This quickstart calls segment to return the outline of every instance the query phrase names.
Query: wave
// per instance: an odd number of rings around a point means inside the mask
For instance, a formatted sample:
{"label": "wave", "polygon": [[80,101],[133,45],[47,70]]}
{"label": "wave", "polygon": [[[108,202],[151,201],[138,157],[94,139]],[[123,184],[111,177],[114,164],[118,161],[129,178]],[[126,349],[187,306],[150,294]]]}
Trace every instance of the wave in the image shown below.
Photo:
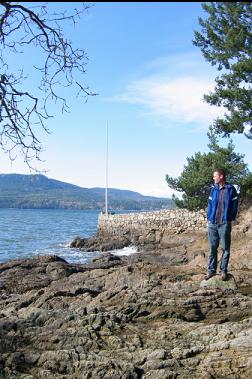
{"label": "wave", "polygon": [[[37,249],[27,256],[50,255],[56,255],[64,259],[66,262],[76,264],[87,264],[91,262],[95,258],[101,256],[103,252],[99,251],[88,252],[74,248],[70,248],[70,242],[66,243],[60,243],[51,248],[41,249]],[[129,256],[138,252],[137,246],[128,246],[130,247],[125,247],[121,249],[110,250],[109,252],[114,255],[120,257],[125,256]]]}
{"label": "wave", "polygon": [[130,247],[125,247],[121,249],[111,250],[110,253],[117,256],[128,256],[134,254],[138,252],[138,250],[136,246],[128,246]]}
{"label": "wave", "polygon": [[[93,260],[92,259],[97,257],[101,255],[102,253],[101,251],[97,251],[91,252],[81,251],[78,249],[69,249],[68,246],[64,246],[66,247],[59,252],[58,251],[58,255],[70,263],[77,263],[84,264],[89,263]],[[136,246],[128,246],[130,247],[125,247],[121,249],[110,250],[109,252],[114,255],[117,256],[128,256],[137,253],[138,251]]]}

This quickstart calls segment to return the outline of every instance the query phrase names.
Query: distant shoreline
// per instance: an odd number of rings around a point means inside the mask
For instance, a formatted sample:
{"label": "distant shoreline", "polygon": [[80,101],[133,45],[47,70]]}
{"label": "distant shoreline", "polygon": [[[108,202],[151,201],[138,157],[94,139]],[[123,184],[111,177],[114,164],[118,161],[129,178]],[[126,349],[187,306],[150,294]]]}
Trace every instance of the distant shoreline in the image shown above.
{"label": "distant shoreline", "polygon": [[[105,209],[105,197],[104,188],[84,188],[80,187],[53,179],[50,179],[43,175],[0,174],[0,208],[29,209],[54,209],[103,210]],[[128,190],[122,190],[114,188],[108,188],[108,210],[112,211],[131,210],[137,211],[148,210],[148,211],[171,208],[175,206],[173,200],[168,198],[161,198],[150,196],[146,196],[136,192]]]}
{"label": "distant shoreline", "polygon": [[[37,207],[0,207],[0,211],[1,209],[6,210],[12,210],[10,209],[17,210],[65,210],[63,211],[67,210],[86,211],[91,211],[102,212],[103,210],[99,208],[65,208],[61,207],[57,208]],[[149,212],[161,210],[170,209],[172,208],[157,208],[155,209],[113,209],[112,213],[129,212]]]}

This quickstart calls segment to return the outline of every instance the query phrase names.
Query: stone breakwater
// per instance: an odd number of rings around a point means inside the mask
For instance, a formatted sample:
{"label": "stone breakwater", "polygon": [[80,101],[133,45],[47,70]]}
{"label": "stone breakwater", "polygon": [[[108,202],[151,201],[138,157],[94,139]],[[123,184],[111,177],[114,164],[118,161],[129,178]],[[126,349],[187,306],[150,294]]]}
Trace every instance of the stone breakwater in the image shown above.
{"label": "stone breakwater", "polygon": [[180,233],[186,231],[201,231],[205,229],[207,220],[206,219],[205,211],[192,212],[184,209],[175,209],[169,210],[167,209],[158,211],[112,215],[100,214],[98,224],[98,235],[110,235],[112,236],[129,232],[133,234],[138,233],[146,232],[146,230],[158,230],[160,231],[169,230],[175,233]]}
{"label": "stone breakwater", "polygon": [[122,214],[111,215],[102,214],[99,216],[98,229],[98,234],[106,235],[107,234],[112,235],[124,234],[129,231],[132,233],[136,233],[154,229],[157,230],[169,230],[175,233],[180,233],[186,231],[199,231],[205,229],[207,220],[206,219],[204,211],[192,212],[181,209],[174,209],[172,210],[164,210],[149,212]]}
{"label": "stone breakwater", "polygon": [[[179,246],[183,239],[183,235],[188,233],[206,235],[206,227],[207,221],[204,211],[192,212],[182,209],[174,209],[170,210],[166,210],[112,215],[100,214],[98,222],[97,235],[89,239],[77,237],[71,244],[71,247],[79,248],[88,251],[107,251],[115,249],[120,249],[126,246],[133,245],[137,246],[141,250],[163,250],[167,248],[174,247],[173,236],[181,235]],[[185,237],[187,242],[188,237]]]}

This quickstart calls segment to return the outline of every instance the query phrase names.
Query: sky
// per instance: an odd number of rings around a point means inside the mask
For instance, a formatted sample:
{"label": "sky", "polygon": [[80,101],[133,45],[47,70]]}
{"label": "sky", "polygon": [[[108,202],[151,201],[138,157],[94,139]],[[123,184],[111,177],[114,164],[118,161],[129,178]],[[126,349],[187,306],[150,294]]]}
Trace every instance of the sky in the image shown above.
{"label": "sky", "polygon": [[[169,188],[165,180],[166,174],[175,177],[179,176],[183,170],[187,158],[198,152],[208,152],[207,128],[223,110],[209,105],[203,101],[203,95],[213,89],[217,70],[204,60],[199,48],[193,45],[194,30],[200,31],[198,16],[207,17],[199,2],[97,2],[80,18],[74,28],[70,25],[65,25],[65,36],[72,41],[73,47],[84,49],[88,57],[86,72],[81,82],[98,96],[90,96],[86,102],[76,96],[71,89],[67,89],[68,103],[71,112],[62,114],[61,107],[54,103],[51,107],[54,117],[46,122],[51,134],[37,132],[44,149],[41,158],[43,162],[37,165],[37,169],[44,170],[47,177],[88,188],[106,186],[106,173],[107,129],[108,131],[108,187],[136,191],[142,194],[169,198],[175,191]],[[0,173],[10,173],[31,174],[30,170],[23,162],[23,158],[19,154],[12,163],[6,154],[0,151]],[[242,135],[233,135],[232,139],[236,147],[236,151],[244,154],[251,171],[252,167],[251,141]],[[27,69],[35,57],[31,53],[23,54],[20,60],[9,56],[11,64],[29,71],[27,85],[31,88],[37,74]],[[60,2],[62,3],[48,3],[48,7],[58,11],[80,7],[80,3]],[[228,140],[222,140],[223,145],[227,145]]]}

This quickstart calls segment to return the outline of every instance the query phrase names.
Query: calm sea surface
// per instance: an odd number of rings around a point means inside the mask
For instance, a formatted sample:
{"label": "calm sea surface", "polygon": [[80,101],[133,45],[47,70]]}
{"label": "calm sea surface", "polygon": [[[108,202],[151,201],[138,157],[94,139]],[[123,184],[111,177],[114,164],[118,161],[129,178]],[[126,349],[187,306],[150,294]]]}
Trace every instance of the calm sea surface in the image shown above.
{"label": "calm sea surface", "polygon": [[[97,230],[98,219],[100,211],[80,210],[61,210],[16,209],[0,209],[0,262],[5,262],[12,259],[32,257],[39,255],[48,255],[55,254],[72,263],[86,263],[99,254],[99,252],[84,252],[77,249],[70,249],[69,244],[76,236],[85,237],[89,237],[95,234]],[[134,248],[126,248],[116,252],[117,255],[127,255],[135,252]]]}
{"label": "calm sea surface", "polygon": [[83,253],[76,249],[70,249],[69,244],[76,236],[89,237],[96,234],[99,211],[63,210],[12,209],[0,209],[0,262],[18,258],[24,258],[39,255],[55,254],[65,259],[70,262],[76,262],[85,263],[95,255],[88,253]]}

